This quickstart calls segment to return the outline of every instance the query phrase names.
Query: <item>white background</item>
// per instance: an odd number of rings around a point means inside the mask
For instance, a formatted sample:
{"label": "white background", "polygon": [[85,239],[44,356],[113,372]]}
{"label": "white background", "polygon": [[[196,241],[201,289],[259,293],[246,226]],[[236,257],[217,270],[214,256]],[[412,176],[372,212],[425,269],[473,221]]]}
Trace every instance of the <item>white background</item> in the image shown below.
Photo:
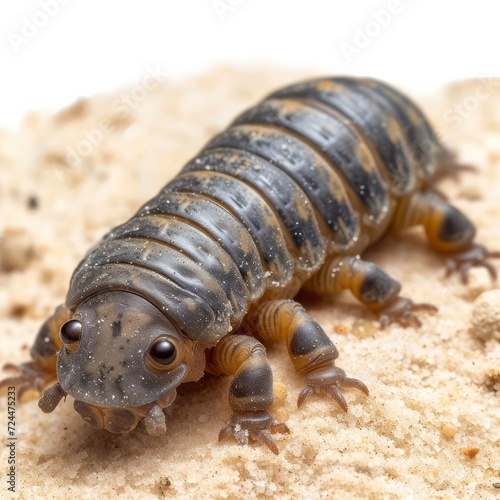
{"label": "white background", "polygon": [[500,62],[500,15],[493,0],[460,1],[444,0],[300,0],[1,0],[0,12],[0,126],[16,127],[26,110],[42,108],[56,109],[73,101],[80,95],[90,95],[141,80],[149,64],[172,76],[198,72],[214,64],[231,61],[243,65],[264,61],[316,70],[320,73],[369,75],[419,90],[428,90],[453,79],[477,76],[497,76]]}

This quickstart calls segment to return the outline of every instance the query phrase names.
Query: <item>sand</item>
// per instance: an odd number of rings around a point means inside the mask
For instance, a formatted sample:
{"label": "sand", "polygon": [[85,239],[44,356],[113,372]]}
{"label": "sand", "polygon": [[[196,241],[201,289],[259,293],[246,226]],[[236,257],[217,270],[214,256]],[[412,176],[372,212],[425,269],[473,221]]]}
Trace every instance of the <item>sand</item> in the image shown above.
{"label": "sand", "polygon": [[[421,314],[421,329],[393,325],[381,331],[377,319],[346,294],[322,300],[302,296],[303,303],[335,342],[341,353],[338,365],[370,387],[370,397],[355,391],[348,392],[349,411],[346,415],[332,400],[314,398],[298,411],[295,401],[302,387],[282,345],[267,349],[278,386],[287,391],[287,399],[275,414],[286,421],[292,433],[276,436],[279,457],[262,447],[242,447],[231,441],[217,442],[218,431],[231,416],[227,401],[228,379],[211,379],[191,386],[169,409],[168,433],[160,438],[148,436],[142,427],[127,436],[93,430],[73,409],[70,399],[48,415],[42,413],[34,400],[16,407],[16,494],[7,492],[8,447],[0,451],[0,497],[12,498],[358,498],[391,499],[500,498],[500,342],[492,335],[471,328],[471,316],[481,293],[495,288],[484,269],[472,269],[467,287],[455,276],[444,278],[444,259],[428,250],[420,229],[389,236],[365,254],[402,282],[404,295],[439,306],[437,315]],[[21,131],[0,133],[0,363],[27,360],[29,347],[43,319],[64,299],[70,274],[87,249],[113,226],[125,221],[190,159],[212,135],[226,126],[232,117],[276,87],[312,73],[265,67],[249,69],[220,68],[202,76],[162,84],[150,79],[111,94],[79,100],[55,115],[37,112],[26,116]],[[462,161],[476,165],[477,170],[440,182],[439,188],[478,225],[477,240],[492,249],[500,249],[500,85],[498,81],[459,82],[428,96],[411,95],[421,103],[446,143],[454,147]],[[2,398],[0,437],[7,438],[6,398]],[[498,312],[498,293],[489,309]]]}

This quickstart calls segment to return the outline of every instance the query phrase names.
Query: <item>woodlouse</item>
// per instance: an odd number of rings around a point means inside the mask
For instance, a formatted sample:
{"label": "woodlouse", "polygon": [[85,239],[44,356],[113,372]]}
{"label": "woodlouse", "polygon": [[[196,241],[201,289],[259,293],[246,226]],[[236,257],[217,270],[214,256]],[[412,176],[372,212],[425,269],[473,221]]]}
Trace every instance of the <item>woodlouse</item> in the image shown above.
{"label": "woodlouse", "polygon": [[219,438],[232,435],[241,443],[251,440],[264,441],[274,453],[279,452],[269,432],[288,432],[286,425],[275,420],[267,411],[273,402],[272,374],[263,345],[256,338],[269,342],[285,339],[293,365],[305,376],[306,384],[298,399],[299,406],[314,392],[332,395],[345,411],[348,407],[341,390],[352,387],[369,394],[365,385],[334,365],[339,352],[318,323],[311,318],[300,304],[292,300],[302,286],[319,295],[348,289],[386,325],[392,321],[419,326],[415,311],[435,309],[429,304],[417,304],[399,295],[401,285],[377,266],[358,257],[391,227],[396,230],[419,224],[424,226],[430,246],[448,255],[448,271],[460,270],[464,281],[471,265],[484,265],[495,278],[496,270],[485,258],[499,256],[474,243],[475,228],[469,220],[430,188],[434,175],[455,166],[452,155],[440,143],[422,112],[396,89],[372,79],[328,78],[292,85],[274,93],[238,117],[229,128],[215,137],[159,194],[143,206],[132,219],[111,231],[83,260],[72,275],[66,302],[43,324],[31,350],[32,360],[17,367],[20,373],[1,382],[0,386],[18,385],[19,395],[27,389],[45,390],[39,402],[42,411],[51,412],[66,394],[75,398],[74,407],[93,427],[128,433],[142,420],[150,434],[159,434],[167,429],[163,410],[174,401],[177,387],[184,382],[200,379],[205,372],[233,375],[228,401],[234,413]]}

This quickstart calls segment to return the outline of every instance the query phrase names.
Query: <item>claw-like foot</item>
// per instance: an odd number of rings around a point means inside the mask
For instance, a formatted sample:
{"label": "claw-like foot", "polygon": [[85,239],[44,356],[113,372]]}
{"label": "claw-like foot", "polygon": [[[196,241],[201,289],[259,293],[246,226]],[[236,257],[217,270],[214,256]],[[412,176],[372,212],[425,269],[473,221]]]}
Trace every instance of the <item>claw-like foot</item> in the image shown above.
{"label": "claw-like foot", "polygon": [[369,391],[364,383],[357,379],[347,377],[345,371],[334,365],[321,367],[306,375],[305,380],[306,386],[299,395],[297,403],[299,408],[312,394],[325,394],[334,398],[344,411],[348,411],[348,405],[341,391],[347,388],[356,388],[369,396]]}
{"label": "claw-like foot", "polygon": [[270,433],[289,433],[289,429],[285,423],[280,423],[266,411],[257,411],[255,412],[241,412],[233,414],[228,424],[220,430],[219,441],[229,436],[233,436],[240,445],[246,445],[250,441],[264,443],[274,454],[278,455],[279,451]]}
{"label": "claw-like foot", "polygon": [[460,272],[462,282],[467,285],[468,279],[468,272],[471,267],[478,266],[486,268],[494,282],[497,278],[497,272],[494,266],[485,259],[490,258],[500,258],[500,252],[496,252],[488,251],[483,245],[474,244],[467,250],[449,257],[446,263],[446,276],[449,276],[456,271]]}
{"label": "claw-like foot", "polygon": [[446,149],[441,152],[440,162],[440,167],[436,173],[432,177],[432,181],[435,182],[443,178],[452,178],[456,182],[458,182],[461,173],[466,172],[470,172],[474,173],[478,171],[478,168],[474,165],[461,162],[457,157],[456,153],[447,149]]}
{"label": "claw-like foot", "polygon": [[434,305],[426,303],[414,303],[411,299],[400,297],[398,299],[382,310],[378,311],[380,324],[382,329],[394,322],[397,322],[403,326],[412,326],[416,328],[421,327],[421,322],[414,313],[422,311],[427,312],[434,313],[438,310]]}
{"label": "claw-like foot", "polygon": [[36,362],[31,361],[17,365],[8,362],[3,368],[6,370],[12,370],[17,372],[17,375],[5,378],[0,383],[0,391],[9,386],[16,386],[17,390],[17,396],[20,400],[25,393],[32,390],[34,393],[31,399],[38,398],[42,393],[45,387],[51,382],[55,380],[55,374],[42,370]]}

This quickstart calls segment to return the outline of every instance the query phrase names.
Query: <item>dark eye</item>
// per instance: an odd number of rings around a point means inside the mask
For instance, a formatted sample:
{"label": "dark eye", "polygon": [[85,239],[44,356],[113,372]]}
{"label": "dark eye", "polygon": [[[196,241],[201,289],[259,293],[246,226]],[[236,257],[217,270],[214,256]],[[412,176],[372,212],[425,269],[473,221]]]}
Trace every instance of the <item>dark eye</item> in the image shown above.
{"label": "dark eye", "polygon": [[167,365],[171,364],[174,360],[176,356],[176,349],[175,345],[171,342],[165,339],[160,339],[153,344],[150,349],[149,353],[152,359],[159,364],[163,365]]}
{"label": "dark eye", "polygon": [[69,320],[62,325],[60,332],[60,338],[63,343],[67,345],[72,344],[79,342],[81,336],[82,328],[82,324],[77,320]]}

